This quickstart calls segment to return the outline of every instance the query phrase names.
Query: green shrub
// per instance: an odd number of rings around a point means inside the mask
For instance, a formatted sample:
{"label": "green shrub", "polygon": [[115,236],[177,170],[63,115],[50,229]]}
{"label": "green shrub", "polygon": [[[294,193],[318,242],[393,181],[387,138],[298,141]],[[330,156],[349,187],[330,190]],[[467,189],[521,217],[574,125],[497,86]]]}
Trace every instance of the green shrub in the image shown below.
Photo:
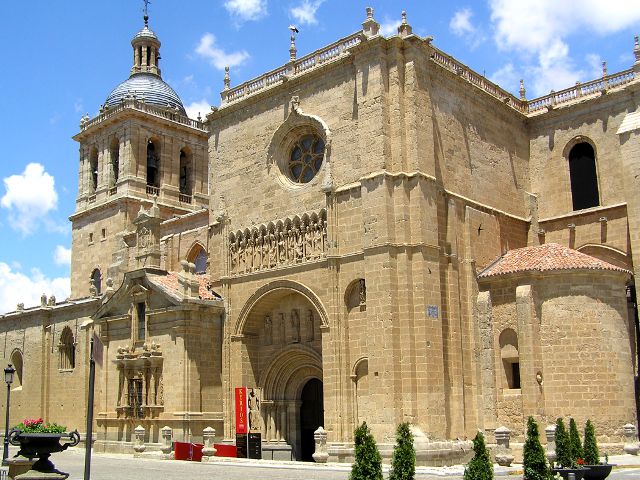
{"label": "green shrub", "polygon": [[590,420],[587,420],[585,427],[584,440],[584,447],[583,451],[584,455],[584,460],[586,465],[596,465],[600,462],[599,458],[599,454],[596,437],[595,436],[595,430],[593,425]]}
{"label": "green shrub", "polygon": [[398,426],[396,433],[396,442],[393,453],[391,470],[389,480],[413,480],[415,477],[415,466],[416,456],[413,441],[413,435],[410,430],[409,423],[403,423]]}
{"label": "green shrub", "polygon": [[576,463],[579,459],[583,459],[584,455],[582,445],[576,423],[574,419],[570,418],[569,428],[570,450],[570,456],[572,463]]}
{"label": "green shrub", "polygon": [[570,468],[572,464],[571,457],[571,449],[569,436],[562,418],[558,418],[556,424],[555,438],[556,444],[556,464],[565,468]]}
{"label": "green shrub", "polygon": [[468,464],[466,465],[464,473],[464,480],[493,480],[493,465],[489,454],[486,448],[483,434],[478,432],[473,441],[474,456]]}
{"label": "green shrub", "polygon": [[351,470],[350,480],[383,480],[381,456],[377,448],[376,443],[365,422],[363,422],[361,426],[357,427],[354,433],[355,441],[355,460]]}
{"label": "green shrub", "polygon": [[550,471],[548,467],[544,450],[540,442],[538,426],[533,418],[529,416],[527,424],[527,433],[525,443],[523,449],[523,458],[524,480],[548,480],[550,478]]}

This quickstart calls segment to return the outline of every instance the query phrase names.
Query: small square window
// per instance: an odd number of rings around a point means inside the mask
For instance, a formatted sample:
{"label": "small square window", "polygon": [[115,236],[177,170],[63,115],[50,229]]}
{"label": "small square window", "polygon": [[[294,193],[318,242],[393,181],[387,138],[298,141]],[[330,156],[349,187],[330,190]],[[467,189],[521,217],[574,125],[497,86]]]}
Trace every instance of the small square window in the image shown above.
{"label": "small square window", "polygon": [[101,231],[101,236],[102,240],[106,239],[106,228],[102,228]]}
{"label": "small square window", "polygon": [[93,243],[93,233],[89,233],[89,242],[90,244]]}

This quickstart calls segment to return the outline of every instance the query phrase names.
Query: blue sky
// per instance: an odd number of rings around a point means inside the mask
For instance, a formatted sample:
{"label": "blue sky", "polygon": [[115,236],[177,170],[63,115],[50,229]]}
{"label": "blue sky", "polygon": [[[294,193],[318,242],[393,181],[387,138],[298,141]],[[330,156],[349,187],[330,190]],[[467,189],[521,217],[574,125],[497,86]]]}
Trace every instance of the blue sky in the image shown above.
{"label": "blue sky", "polygon": [[[640,2],[617,0],[501,0],[457,2],[416,1],[260,0],[153,0],[149,8],[151,28],[161,39],[161,67],[164,80],[175,88],[192,117],[219,103],[225,65],[230,65],[233,86],[285,63],[288,59],[289,24],[296,24],[300,31],[297,40],[299,57],[360,29],[366,6],[374,6],[374,15],[386,36],[393,34],[404,9],[415,32],[421,36],[433,35],[436,46],[517,95],[519,78],[524,78],[528,99],[600,76],[602,60],[607,60],[609,74],[633,66],[633,36],[640,31]],[[59,300],[68,297],[71,232],[68,216],[74,211],[77,188],[78,145],[72,140],[83,114],[94,116],[112,89],[128,77],[132,57],[130,40],[142,26],[142,0],[76,1],[3,1],[0,16],[0,56],[3,65],[0,77],[0,144],[3,148],[0,169],[0,313],[14,309],[17,301],[34,306],[42,293],[54,293]]]}

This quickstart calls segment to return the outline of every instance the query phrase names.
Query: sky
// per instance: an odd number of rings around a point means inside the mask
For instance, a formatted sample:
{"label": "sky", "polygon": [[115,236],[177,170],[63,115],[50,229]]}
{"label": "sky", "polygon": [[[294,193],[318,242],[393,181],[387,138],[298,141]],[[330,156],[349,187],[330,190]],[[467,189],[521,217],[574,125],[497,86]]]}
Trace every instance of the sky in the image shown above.
{"label": "sky", "polygon": [[[629,0],[481,0],[462,2],[423,0],[205,0],[151,0],[149,27],[160,37],[162,78],[176,90],[192,118],[219,104],[225,65],[230,66],[232,87],[288,62],[289,24],[298,26],[298,58],[361,29],[366,7],[371,6],[385,36],[394,35],[404,9],[416,35],[434,37],[434,45],[518,96],[519,80],[523,78],[529,99],[601,76],[603,60],[611,74],[632,67],[634,35],[640,33],[640,2]],[[112,89],[127,78],[132,64],[131,37],[143,27],[143,0],[80,1],[76,0],[6,0],[0,5],[0,113],[0,250],[0,313],[15,310],[18,301],[28,307],[39,304],[40,294],[55,295],[59,302],[69,296],[71,226],[68,217],[74,212],[78,178],[79,146],[71,137],[79,131],[79,120],[86,113],[93,118]]]}

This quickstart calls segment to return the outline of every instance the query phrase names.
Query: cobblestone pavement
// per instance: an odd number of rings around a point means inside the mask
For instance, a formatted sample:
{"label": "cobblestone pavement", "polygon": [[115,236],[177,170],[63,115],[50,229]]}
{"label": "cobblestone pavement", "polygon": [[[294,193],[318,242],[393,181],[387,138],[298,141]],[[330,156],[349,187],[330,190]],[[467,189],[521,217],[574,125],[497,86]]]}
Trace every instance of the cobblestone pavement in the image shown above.
{"label": "cobblestone pavement", "polygon": [[[350,468],[348,465],[336,464],[321,466],[311,463],[289,462],[225,461],[225,460],[208,463],[173,461],[162,460],[157,458],[134,459],[132,455],[110,454],[93,454],[90,480],[170,480],[174,479],[187,480],[210,480],[214,479],[237,480],[348,480]],[[82,480],[84,472],[84,457],[85,453],[83,449],[69,449],[71,450],[53,455],[52,459],[60,470],[71,474],[68,480]],[[455,467],[448,471],[436,471],[426,472],[419,468],[415,480],[434,480],[439,479],[462,480],[461,467]],[[623,480],[640,479],[640,466],[633,462],[618,463],[635,467],[615,470],[608,479],[615,480]],[[518,480],[522,479],[522,474],[514,469],[510,470],[496,470],[496,478]]]}

